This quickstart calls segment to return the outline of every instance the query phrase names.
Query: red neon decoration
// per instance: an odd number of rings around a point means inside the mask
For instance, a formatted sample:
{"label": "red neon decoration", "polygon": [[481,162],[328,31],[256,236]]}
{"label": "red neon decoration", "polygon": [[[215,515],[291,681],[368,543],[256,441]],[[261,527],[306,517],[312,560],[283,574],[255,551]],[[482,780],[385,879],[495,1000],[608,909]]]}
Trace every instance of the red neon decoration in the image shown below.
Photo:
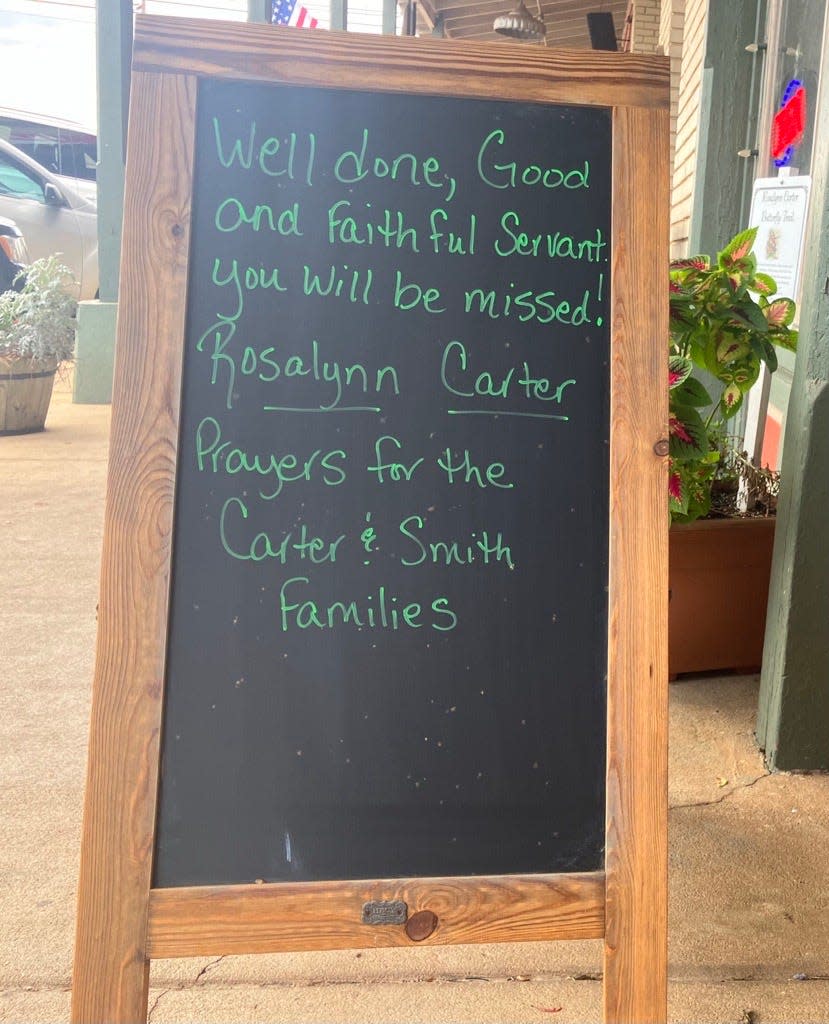
{"label": "red neon decoration", "polygon": [[790,161],[796,147],[802,139],[806,124],[806,93],[800,81],[792,80],[785,91],[781,108],[774,117],[771,136],[771,154],[778,166],[783,166]]}

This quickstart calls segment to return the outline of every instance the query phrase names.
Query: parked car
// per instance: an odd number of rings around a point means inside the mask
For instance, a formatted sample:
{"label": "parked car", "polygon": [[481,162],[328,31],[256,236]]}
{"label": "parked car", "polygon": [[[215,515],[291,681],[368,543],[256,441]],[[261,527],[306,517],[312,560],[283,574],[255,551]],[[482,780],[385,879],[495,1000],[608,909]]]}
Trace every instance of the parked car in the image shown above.
{"label": "parked car", "polygon": [[14,220],[22,231],[32,260],[60,252],[62,261],[72,272],[78,284],[78,298],[92,300],[98,293],[98,263],[97,208],[95,202],[83,196],[58,176],[46,170],[15,147],[0,139],[0,215]]}
{"label": "parked car", "polygon": [[84,126],[73,122],[9,108],[0,107],[0,138],[15,146],[50,172],[68,180],[69,186],[86,198],[96,199],[97,139],[95,132]]}
{"label": "parked car", "polygon": [[13,289],[19,291],[22,287],[23,279],[19,276],[29,261],[28,254],[23,236],[18,227],[12,220],[0,216],[0,293]]}

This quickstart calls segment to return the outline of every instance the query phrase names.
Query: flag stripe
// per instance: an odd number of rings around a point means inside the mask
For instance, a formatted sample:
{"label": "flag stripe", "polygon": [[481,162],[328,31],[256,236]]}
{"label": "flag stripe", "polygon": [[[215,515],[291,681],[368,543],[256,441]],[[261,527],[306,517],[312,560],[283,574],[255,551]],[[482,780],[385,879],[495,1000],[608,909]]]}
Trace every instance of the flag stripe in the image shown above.
{"label": "flag stripe", "polygon": [[317,28],[318,19],[312,16],[309,10],[301,4],[297,4],[297,0],[272,0],[272,23],[280,25],[311,29]]}

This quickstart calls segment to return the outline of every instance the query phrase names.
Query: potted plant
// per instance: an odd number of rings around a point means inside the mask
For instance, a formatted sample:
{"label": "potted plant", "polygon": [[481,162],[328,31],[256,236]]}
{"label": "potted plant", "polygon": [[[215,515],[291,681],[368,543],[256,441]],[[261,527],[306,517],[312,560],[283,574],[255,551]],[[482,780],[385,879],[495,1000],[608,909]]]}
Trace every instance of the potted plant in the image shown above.
{"label": "potted plant", "polygon": [[773,536],[776,475],[752,465],[727,429],[765,364],[770,372],[777,370],[776,346],[795,351],[798,333],[792,328],[796,305],[791,299],[777,297],[774,279],[758,271],[752,250],[756,228],[739,233],[718,255],[714,264],[706,256],[673,262],[670,271],[669,424],[670,436],[669,493],[671,510],[669,664],[670,675],[710,670],[757,668],[761,660]]}
{"label": "potted plant", "polygon": [[71,274],[55,255],[35,261],[26,270],[22,287],[0,293],[0,434],[15,434],[43,430],[56,370],[61,363],[72,358],[74,352],[76,301],[68,291],[72,281]]}

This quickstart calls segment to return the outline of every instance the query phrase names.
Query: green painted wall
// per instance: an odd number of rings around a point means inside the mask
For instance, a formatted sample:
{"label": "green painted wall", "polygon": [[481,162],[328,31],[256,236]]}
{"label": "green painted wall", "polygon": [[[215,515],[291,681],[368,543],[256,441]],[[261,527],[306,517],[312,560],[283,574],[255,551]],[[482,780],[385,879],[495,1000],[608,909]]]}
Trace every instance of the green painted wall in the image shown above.
{"label": "green painted wall", "polygon": [[73,383],[73,401],[78,404],[109,404],[112,396],[117,309],[117,302],[85,301],[78,305],[76,359]]}
{"label": "green painted wall", "polygon": [[98,228],[99,300],[81,303],[78,319],[73,399],[76,403],[106,404],[111,401],[124,193],[124,175],[132,38],[133,13],[131,0],[100,0],[96,7],[97,29],[98,95]]}
{"label": "green painted wall", "polygon": [[762,74],[763,52],[749,53],[744,48],[758,39],[765,13],[765,0],[735,0],[729,3],[709,2],[700,116],[697,172],[689,240],[689,252],[713,255],[744,226],[749,208],[755,160],[738,157],[739,150],[755,148],[760,78]]}
{"label": "green painted wall", "polygon": [[[829,544],[826,537],[829,515],[829,133],[818,131],[813,156],[813,189],[806,248],[800,316],[800,340],[789,407],[782,463],[782,478],[763,664],[757,735],[770,767],[781,769],[829,769]],[[829,55],[825,44],[818,109],[829,110]]]}
{"label": "green painted wall", "polygon": [[248,0],[248,22],[270,23],[272,6],[271,0]]}

